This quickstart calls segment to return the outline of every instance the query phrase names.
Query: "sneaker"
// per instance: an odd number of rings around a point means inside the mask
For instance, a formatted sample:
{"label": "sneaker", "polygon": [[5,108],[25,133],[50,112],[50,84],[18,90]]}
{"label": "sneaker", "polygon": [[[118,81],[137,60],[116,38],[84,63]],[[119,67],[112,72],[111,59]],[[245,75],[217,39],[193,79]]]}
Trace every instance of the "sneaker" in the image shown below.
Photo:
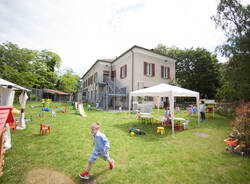
{"label": "sneaker", "polygon": [[80,178],[85,179],[89,179],[89,174],[86,170],[84,173],[81,173],[79,174]]}
{"label": "sneaker", "polygon": [[111,171],[114,167],[114,160],[112,160],[110,164],[110,169]]}

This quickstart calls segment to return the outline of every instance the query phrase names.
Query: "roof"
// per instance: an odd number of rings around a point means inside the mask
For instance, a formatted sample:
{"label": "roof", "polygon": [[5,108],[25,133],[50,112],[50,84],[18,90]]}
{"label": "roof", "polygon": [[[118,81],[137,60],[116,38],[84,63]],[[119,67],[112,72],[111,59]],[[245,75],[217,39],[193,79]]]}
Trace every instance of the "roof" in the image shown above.
{"label": "roof", "polygon": [[6,123],[9,122],[13,122],[14,120],[13,116],[11,112],[13,110],[13,106],[0,106],[0,136],[1,136]]}
{"label": "roof", "polygon": [[114,62],[120,58],[128,52],[129,52],[135,48],[138,48],[152,53],[166,57],[173,58],[164,54],[158,53],[151,49],[150,51],[150,49],[146,49],[146,48],[135,45],[129,49],[122,54],[113,61]]}
{"label": "roof", "polygon": [[53,89],[43,89],[43,91],[49,93],[53,94],[66,95],[71,95],[71,93],[68,93],[57,90]]}
{"label": "roof", "polygon": [[115,60],[111,58],[112,59],[99,59],[96,61],[101,61],[113,63],[112,62]]}
{"label": "roof", "polygon": [[167,55],[158,53],[152,50],[147,49],[136,45],[135,45],[129,49],[116,58],[114,59],[98,59],[91,67],[83,76],[81,79],[83,79],[88,72],[93,68],[96,63],[101,61],[111,63],[111,64],[113,63],[123,56],[127,53],[134,49],[135,48],[143,49],[143,50],[156,54],[166,57],[173,58],[168,56]]}
{"label": "roof", "polygon": [[8,88],[6,87],[10,86],[14,89],[17,90],[21,90],[30,91],[30,90],[25,88],[13,83],[6,80],[0,78],[0,86]]}

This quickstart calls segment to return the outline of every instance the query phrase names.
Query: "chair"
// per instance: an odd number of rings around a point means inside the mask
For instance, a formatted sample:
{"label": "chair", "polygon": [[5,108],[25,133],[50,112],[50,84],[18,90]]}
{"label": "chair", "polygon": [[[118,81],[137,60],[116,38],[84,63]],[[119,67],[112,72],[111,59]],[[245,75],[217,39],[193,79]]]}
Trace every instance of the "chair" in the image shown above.
{"label": "chair", "polygon": [[10,130],[12,128],[15,133],[16,131],[17,123],[15,119],[13,122],[9,122],[8,121],[9,125]]}
{"label": "chair", "polygon": [[184,131],[189,123],[189,120],[187,120],[184,122],[183,123]]}
{"label": "chair", "polygon": [[66,105],[65,110],[60,111],[63,113],[67,113],[68,109],[68,106],[67,107]]}
{"label": "chair", "polygon": [[45,124],[40,124],[40,135],[42,132],[42,137],[45,131],[46,134],[49,129],[49,136],[50,134],[50,126],[46,126]]}
{"label": "chair", "polygon": [[157,127],[157,133],[162,135],[165,134],[165,130],[164,127]]}

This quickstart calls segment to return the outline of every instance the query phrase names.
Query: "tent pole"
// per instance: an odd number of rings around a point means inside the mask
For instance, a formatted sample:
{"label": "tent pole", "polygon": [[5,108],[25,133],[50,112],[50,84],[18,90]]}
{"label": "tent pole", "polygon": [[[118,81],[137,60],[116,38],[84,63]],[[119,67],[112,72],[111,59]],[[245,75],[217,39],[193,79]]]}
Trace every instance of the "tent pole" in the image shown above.
{"label": "tent pole", "polygon": [[131,104],[131,94],[129,94],[129,124],[130,122],[130,116],[131,112],[130,114]]}
{"label": "tent pole", "polygon": [[171,120],[172,128],[172,138],[174,138],[174,98],[172,92],[171,93],[169,97],[170,105]]}
{"label": "tent pole", "polygon": [[157,101],[158,113],[159,114],[160,101],[160,97],[157,97]]}
{"label": "tent pole", "polygon": [[215,106],[215,104],[213,104],[213,120],[214,118]]}
{"label": "tent pole", "polygon": [[199,96],[197,96],[196,99],[197,106],[198,112],[198,127],[200,127],[200,113],[199,100]]}

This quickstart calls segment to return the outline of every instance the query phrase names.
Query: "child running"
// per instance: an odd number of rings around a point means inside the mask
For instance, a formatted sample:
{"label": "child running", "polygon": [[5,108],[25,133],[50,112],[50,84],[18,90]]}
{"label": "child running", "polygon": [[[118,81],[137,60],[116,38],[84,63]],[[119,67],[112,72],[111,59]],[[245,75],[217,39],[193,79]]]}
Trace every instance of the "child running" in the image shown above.
{"label": "child running", "polygon": [[106,161],[110,162],[109,163],[109,169],[111,169],[111,171],[114,167],[114,160],[110,159],[108,150],[109,152],[110,145],[108,140],[105,135],[99,131],[99,123],[93,123],[91,126],[91,131],[93,138],[94,144],[94,148],[92,154],[89,159],[88,164],[88,166],[85,172],[79,174],[80,177],[84,179],[89,179],[89,173],[91,169],[92,163],[96,161],[96,160],[99,156]]}

